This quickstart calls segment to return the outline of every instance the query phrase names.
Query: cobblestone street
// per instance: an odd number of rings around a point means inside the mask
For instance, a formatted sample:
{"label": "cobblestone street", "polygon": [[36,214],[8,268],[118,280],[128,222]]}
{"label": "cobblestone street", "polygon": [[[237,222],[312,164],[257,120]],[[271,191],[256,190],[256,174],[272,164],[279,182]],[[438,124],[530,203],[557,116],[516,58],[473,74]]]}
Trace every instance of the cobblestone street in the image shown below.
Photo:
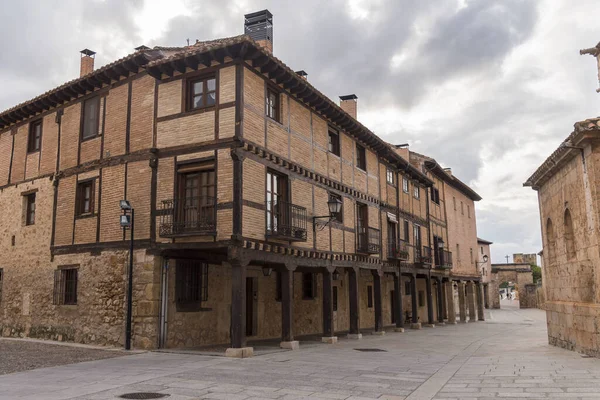
{"label": "cobblestone street", "polygon": [[[383,337],[365,335],[361,341],[342,340],[336,345],[302,343],[299,351],[278,352],[241,360],[199,355],[153,352],[16,373],[0,376],[0,399],[114,399],[127,392],[156,392],[170,395],[168,399],[353,399],[411,399],[545,398],[600,399],[600,360],[550,346],[546,342],[545,312],[535,309],[519,311],[515,304],[503,303],[503,309],[489,311],[486,322],[443,326],[402,333],[389,332]],[[376,349],[384,351],[360,351],[356,349]]]}

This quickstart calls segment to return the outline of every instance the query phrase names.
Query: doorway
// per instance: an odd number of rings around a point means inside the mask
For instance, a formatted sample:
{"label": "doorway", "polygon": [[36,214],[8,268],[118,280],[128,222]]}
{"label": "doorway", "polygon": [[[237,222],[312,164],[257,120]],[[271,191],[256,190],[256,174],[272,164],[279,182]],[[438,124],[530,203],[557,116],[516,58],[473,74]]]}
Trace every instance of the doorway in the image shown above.
{"label": "doorway", "polygon": [[257,289],[256,278],[248,277],[246,279],[246,336],[256,336],[255,313],[257,292],[256,291]]}

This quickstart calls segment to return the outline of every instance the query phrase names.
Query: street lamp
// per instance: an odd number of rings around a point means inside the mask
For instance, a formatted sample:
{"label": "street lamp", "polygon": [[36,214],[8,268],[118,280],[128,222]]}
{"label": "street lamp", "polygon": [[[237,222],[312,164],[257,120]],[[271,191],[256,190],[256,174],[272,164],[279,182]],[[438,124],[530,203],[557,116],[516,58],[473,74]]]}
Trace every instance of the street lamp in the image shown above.
{"label": "street lamp", "polygon": [[133,257],[134,235],[134,210],[128,200],[120,200],[120,206],[122,213],[120,217],[120,224],[124,231],[130,228],[130,244],[129,257],[128,280],[127,311],[126,322],[126,326],[125,349],[130,351],[131,347],[132,313],[133,275]]}
{"label": "street lamp", "polygon": [[476,261],[476,265],[478,266],[483,265],[487,263],[489,259],[488,255],[484,255],[482,259],[484,260],[482,262]]}
{"label": "street lamp", "polygon": [[325,216],[313,216],[313,232],[316,228],[316,219],[328,219],[328,221],[323,225],[321,229],[322,229],[330,222],[335,219],[337,215],[341,210],[342,206],[342,202],[336,198],[331,195],[327,203],[329,212],[329,215]]}

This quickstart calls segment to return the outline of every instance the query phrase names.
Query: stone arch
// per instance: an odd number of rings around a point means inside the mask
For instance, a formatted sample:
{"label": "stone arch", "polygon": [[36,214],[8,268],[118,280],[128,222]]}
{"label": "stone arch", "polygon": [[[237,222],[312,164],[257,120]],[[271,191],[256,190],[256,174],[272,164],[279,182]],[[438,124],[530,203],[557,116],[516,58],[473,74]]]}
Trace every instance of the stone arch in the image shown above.
{"label": "stone arch", "polygon": [[551,218],[548,218],[546,224],[546,243],[548,251],[546,251],[548,264],[551,265],[555,263],[556,257],[556,253],[555,238],[553,226]]}
{"label": "stone arch", "polygon": [[567,208],[564,214],[564,230],[565,244],[567,256],[569,260],[576,258],[576,250],[574,232],[573,227],[573,223],[569,209]]}

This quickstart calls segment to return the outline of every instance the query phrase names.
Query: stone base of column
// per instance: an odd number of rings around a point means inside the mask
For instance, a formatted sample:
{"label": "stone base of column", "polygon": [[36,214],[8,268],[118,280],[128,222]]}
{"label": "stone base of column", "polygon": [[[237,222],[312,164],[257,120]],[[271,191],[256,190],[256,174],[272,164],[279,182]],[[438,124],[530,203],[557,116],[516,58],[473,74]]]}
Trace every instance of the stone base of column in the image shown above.
{"label": "stone base of column", "polygon": [[402,333],[406,330],[402,327],[395,327],[394,330],[394,332],[397,332]]}
{"label": "stone base of column", "polygon": [[423,326],[430,328],[434,328],[435,326],[435,324],[426,324]]}
{"label": "stone base of column", "polygon": [[338,341],[338,337],[334,336],[330,337],[322,337],[322,343],[333,344],[337,343]]}
{"label": "stone base of column", "polygon": [[439,322],[439,321],[435,324],[438,326],[444,326],[445,324],[445,322]]}
{"label": "stone base of column", "polygon": [[421,323],[411,323],[410,329],[411,327],[411,329],[415,329],[417,330],[422,328]]}
{"label": "stone base of column", "polygon": [[352,333],[347,335],[347,338],[351,340],[358,340],[362,339],[362,334],[358,333],[359,334],[352,334]]}
{"label": "stone base of column", "polygon": [[384,331],[374,331],[373,330],[372,335],[380,336],[384,336],[386,332]]}
{"label": "stone base of column", "polygon": [[245,347],[241,348],[227,348],[225,354],[226,357],[235,358],[248,358],[253,356],[253,347]]}
{"label": "stone base of column", "polygon": [[280,348],[285,349],[294,350],[298,350],[299,348],[299,341],[284,341],[280,342]]}

